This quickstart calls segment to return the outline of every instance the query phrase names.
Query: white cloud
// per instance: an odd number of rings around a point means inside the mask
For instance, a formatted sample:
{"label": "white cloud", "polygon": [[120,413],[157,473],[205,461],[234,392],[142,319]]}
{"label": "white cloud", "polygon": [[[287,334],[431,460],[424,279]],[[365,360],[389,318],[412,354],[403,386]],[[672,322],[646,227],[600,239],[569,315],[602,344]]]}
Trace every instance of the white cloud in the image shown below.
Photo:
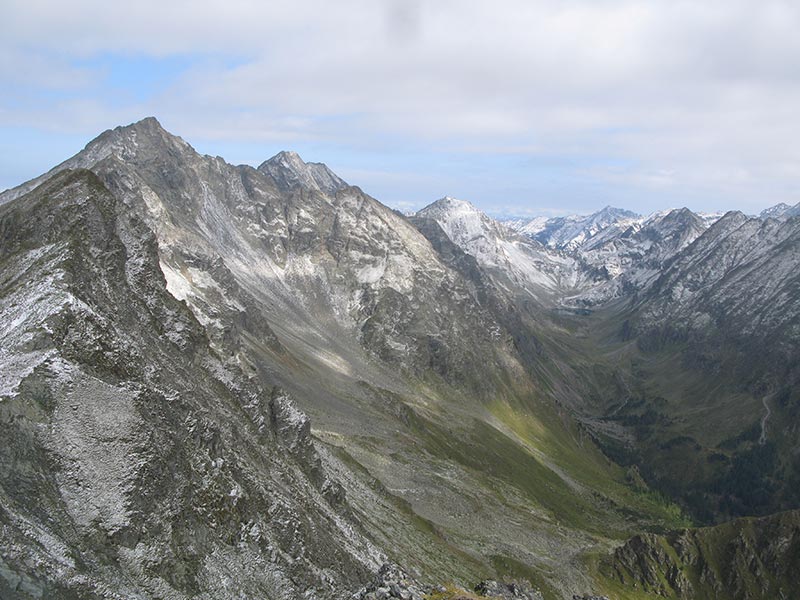
{"label": "white cloud", "polygon": [[[798,191],[800,76],[800,3],[780,0],[638,1],[593,0],[480,2],[459,0],[381,1],[354,0],[269,3],[241,0],[222,3],[141,1],[125,4],[91,1],[59,3],[37,0],[7,6],[0,29],[2,57],[24,55],[33,73],[63,73],[64,60],[114,53],[160,57],[178,53],[223,58],[201,62],[136,110],[157,113],[182,134],[233,140],[331,140],[365,147],[395,135],[423,146],[530,150],[533,157],[548,153],[625,159],[637,164],[626,173],[598,173],[599,180],[643,187],[714,189],[727,194],[752,194],[761,184],[787,196]],[[62,104],[58,116],[39,112],[39,122],[77,115],[76,123],[85,123],[89,102]],[[69,86],[91,76],[79,71],[61,81],[54,74],[50,84]],[[8,60],[0,62],[0,75],[9,79]],[[100,106],[95,115],[120,112]]]}

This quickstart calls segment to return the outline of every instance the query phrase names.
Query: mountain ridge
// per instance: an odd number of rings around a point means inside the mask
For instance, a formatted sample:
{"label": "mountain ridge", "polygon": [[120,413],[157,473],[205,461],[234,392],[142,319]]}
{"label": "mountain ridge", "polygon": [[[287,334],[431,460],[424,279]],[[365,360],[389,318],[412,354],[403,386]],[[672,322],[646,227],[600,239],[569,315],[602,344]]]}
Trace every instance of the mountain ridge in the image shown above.
{"label": "mountain ridge", "polygon": [[[475,582],[488,576],[530,579],[548,600],[592,592],[602,582],[586,564],[586,552],[608,552],[634,534],[686,526],[686,517],[662,492],[692,508],[691,494],[699,494],[714,517],[794,503],[789,484],[799,471],[777,452],[795,443],[790,424],[796,419],[791,370],[778,375],[764,365],[776,355],[766,346],[750,380],[743,378],[737,362],[712,351],[733,332],[717,318],[689,337],[662,331],[661,326],[710,307],[760,306],[760,316],[787,330],[780,349],[791,360],[795,288],[775,286],[795,263],[795,221],[757,220],[730,212],[714,224],[686,209],[661,213],[642,223],[613,222],[570,249],[552,249],[491,219],[469,203],[447,197],[406,218],[316,164],[284,151],[255,168],[199,154],[152,119],[102,133],[78,155],[10,193],[0,205],[0,303],[14,352],[3,350],[0,409],[14,418],[3,422],[15,441],[0,454],[0,494],[14,498],[16,480],[39,486],[8,454],[28,447],[57,452],[94,494],[84,512],[68,499],[85,494],[36,458],[31,466],[48,486],[35,488],[48,507],[43,516],[11,501],[17,522],[27,519],[90,567],[58,580],[59,591],[99,589],[100,579],[79,586],[80,573],[124,580],[146,595],[159,588],[177,596],[225,597],[211,573],[234,579],[251,593],[293,598],[304,584],[321,597],[339,597],[369,583],[384,562],[398,562],[427,581]],[[76,526],[93,540],[126,521],[105,499],[146,507],[153,496],[173,507],[159,523],[168,531],[173,516],[219,509],[217,529],[193,541],[191,528],[181,530],[182,543],[138,531],[133,537],[156,548],[149,576],[140,576],[126,538],[109,546],[110,563],[103,562],[97,543],[63,535]],[[130,485],[128,466],[98,483],[80,470],[106,443],[124,466],[136,428],[148,431],[141,448],[166,438],[178,463],[174,484],[157,493],[146,476]],[[59,554],[44,548],[33,568],[14,557],[12,576],[48,590]],[[105,418],[100,400],[117,394],[120,418],[108,439],[95,437],[95,419]],[[269,578],[234,566],[240,549],[256,564],[270,556]],[[40,420],[60,431],[82,431],[72,446],[38,433]],[[88,394],[72,396],[49,365],[59,363]],[[670,461],[693,460],[692,480],[677,486]],[[719,433],[688,420],[697,398]],[[736,481],[738,469],[751,464],[768,465],[760,479]],[[13,546],[24,552],[27,534],[15,528]],[[763,485],[773,486],[767,496],[742,495]],[[733,294],[730,282],[744,282],[749,294]],[[126,355],[125,328],[137,332]],[[155,477],[161,463],[142,459]],[[742,341],[760,339],[745,326]],[[312,548],[315,527],[325,540]],[[260,460],[274,466],[273,476],[263,471]],[[787,388],[773,384],[787,374]]]}
{"label": "mountain ridge", "polygon": [[[591,579],[579,563],[569,560],[557,574],[545,574],[543,557],[554,551],[568,558],[577,555],[588,538],[605,545],[608,535],[623,537],[633,531],[618,502],[596,503],[593,493],[622,498],[628,493],[620,469],[608,464],[596,448],[579,445],[574,421],[560,421],[550,398],[539,397],[529,373],[534,353],[524,353],[467,279],[447,264],[430,243],[409,221],[351,186],[330,194],[313,187],[282,188],[269,175],[247,166],[234,167],[215,157],[203,156],[145,123],[145,136],[135,127],[109,132],[77,158],[62,165],[85,164],[116,202],[114,210],[138,219],[150,230],[166,292],[192,314],[213,353],[263,387],[282,387],[311,418],[312,443],[323,465],[339,475],[345,493],[341,501],[334,485],[321,490],[298,483],[297,495],[310,494],[308,519],[331,519],[326,503],[314,499],[323,491],[353,515],[367,544],[374,544],[430,578],[472,580],[498,573],[498,556],[509,556],[526,576],[561,591],[589,589]],[[672,518],[662,503],[636,497],[630,506],[643,522],[657,524]],[[333,597],[353,573],[335,570],[335,584],[315,584],[321,597]],[[352,542],[325,526],[344,553],[342,565],[351,565]],[[26,390],[20,402],[34,402],[24,384],[31,377],[23,369],[9,385]],[[147,482],[123,492],[127,498],[150,493]],[[469,506],[481,529],[457,517]],[[4,210],[16,211],[30,194],[2,204]],[[532,539],[512,524],[522,522],[540,532]],[[256,421],[275,419],[272,409],[255,413]],[[240,574],[244,586],[260,586],[252,574]],[[165,582],[177,592],[189,590],[184,582]],[[297,458],[315,474],[315,459]],[[511,415],[526,414],[524,428]],[[247,468],[258,486],[263,476]],[[100,343],[112,334],[92,333]],[[556,519],[570,523],[568,530],[555,525]],[[113,316],[109,301],[101,310]],[[87,285],[96,277],[87,270]]]}
{"label": "mountain ridge", "polygon": [[306,163],[295,151],[282,151],[259,165],[258,170],[267,173],[275,179],[279,186],[287,190],[296,187],[314,188],[327,193],[334,193],[348,186],[348,184],[334,173],[323,163]]}

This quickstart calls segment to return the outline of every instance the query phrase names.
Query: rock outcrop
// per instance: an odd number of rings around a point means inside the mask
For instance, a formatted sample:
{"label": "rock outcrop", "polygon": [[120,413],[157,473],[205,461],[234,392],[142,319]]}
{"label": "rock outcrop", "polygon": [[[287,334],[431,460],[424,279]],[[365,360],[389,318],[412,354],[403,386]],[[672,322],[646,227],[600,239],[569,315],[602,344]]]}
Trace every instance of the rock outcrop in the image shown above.
{"label": "rock outcrop", "polygon": [[265,408],[267,393],[232,362],[223,360],[212,348],[204,329],[186,305],[169,294],[160,267],[155,236],[143,221],[125,209],[92,171],[67,169],[16,201],[0,206],[0,260],[3,275],[0,290],[3,389],[0,393],[0,548],[0,595],[4,598],[230,598],[247,596],[291,599],[309,593],[321,598],[340,598],[378,568],[380,554],[356,529],[341,501],[326,491],[333,488],[310,441],[308,420],[285,395],[276,395]]}
{"label": "rock outcrop", "polygon": [[797,574],[800,567],[800,511],[792,511],[761,518],[738,519],[715,527],[686,530],[665,536],[650,534],[636,536],[618,549],[602,566],[602,572],[608,577],[628,587],[661,597],[687,599],[710,599],[751,600],[766,598],[791,598],[797,590]]}

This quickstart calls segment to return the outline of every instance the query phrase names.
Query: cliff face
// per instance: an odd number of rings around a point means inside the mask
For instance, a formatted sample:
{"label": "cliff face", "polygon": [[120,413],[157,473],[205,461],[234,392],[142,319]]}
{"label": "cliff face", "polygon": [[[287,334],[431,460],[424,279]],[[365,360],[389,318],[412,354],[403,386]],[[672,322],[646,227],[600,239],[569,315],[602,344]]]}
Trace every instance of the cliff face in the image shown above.
{"label": "cliff face", "polygon": [[92,172],[79,170],[63,172],[13,203],[0,207],[0,301],[3,387],[0,403],[0,549],[0,598],[232,598],[241,596],[293,598],[311,589],[316,597],[342,598],[380,565],[380,555],[355,529],[339,488],[324,469],[310,438],[308,420],[285,394],[245,377],[238,366],[213,350],[202,327],[184,303],[169,295],[159,264],[155,237],[145,223],[125,210]]}
{"label": "cliff face", "polygon": [[600,565],[602,574],[615,584],[620,584],[629,592],[623,597],[636,597],[634,593],[672,598],[690,599],[751,600],[766,598],[792,598],[796,595],[800,568],[800,511],[790,511],[762,518],[743,518],[713,527],[686,530],[665,536],[647,534],[634,537]]}

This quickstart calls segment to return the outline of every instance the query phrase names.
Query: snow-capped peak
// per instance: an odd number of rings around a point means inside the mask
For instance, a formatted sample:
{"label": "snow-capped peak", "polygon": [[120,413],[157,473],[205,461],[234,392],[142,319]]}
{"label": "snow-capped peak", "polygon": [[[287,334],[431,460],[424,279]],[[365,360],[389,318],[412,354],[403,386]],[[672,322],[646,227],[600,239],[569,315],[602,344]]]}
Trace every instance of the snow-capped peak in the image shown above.
{"label": "snow-capped peak", "polygon": [[772,219],[784,220],[795,215],[800,214],[800,205],[793,207],[785,203],[780,203],[761,211],[758,216],[761,219],[774,218]]}
{"label": "snow-capped peak", "polygon": [[607,206],[597,212],[587,215],[572,215],[551,218],[541,217],[536,217],[520,224],[519,222],[510,225],[519,232],[538,241],[551,248],[566,249],[575,249],[591,238],[610,226],[618,226],[624,229],[634,222],[640,222],[643,218],[633,211]]}
{"label": "snow-capped peak", "polygon": [[447,211],[458,210],[483,214],[481,211],[470,202],[466,200],[462,200],[448,195],[447,195],[437,200],[419,211],[417,212],[421,216],[425,216],[421,214],[425,211],[429,213],[433,210],[445,210]]}
{"label": "snow-capped peak", "polygon": [[417,212],[416,216],[436,220],[450,239],[458,245],[463,247],[480,238],[491,239],[497,238],[500,233],[498,224],[468,201],[457,199],[449,196],[445,196]]}

